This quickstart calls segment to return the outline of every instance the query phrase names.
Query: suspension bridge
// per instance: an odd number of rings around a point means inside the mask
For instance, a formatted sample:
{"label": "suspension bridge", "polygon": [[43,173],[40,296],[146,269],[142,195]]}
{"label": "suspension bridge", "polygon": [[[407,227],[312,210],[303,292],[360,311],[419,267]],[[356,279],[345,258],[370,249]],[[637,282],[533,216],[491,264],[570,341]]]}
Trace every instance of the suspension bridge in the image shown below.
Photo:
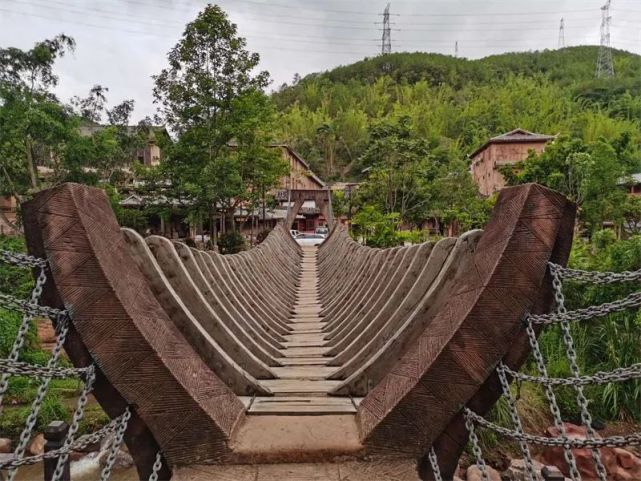
{"label": "suspension bridge", "polygon": [[[104,191],[75,184],[64,184],[38,194],[22,208],[29,255],[0,252],[0,261],[33,269],[37,284],[28,300],[0,293],[0,307],[23,313],[23,321],[8,358],[0,360],[0,407],[10,376],[34,376],[41,380],[30,414],[12,455],[0,460],[0,466],[12,480],[23,465],[45,462],[46,480],[68,479],[69,453],[110,435],[109,457],[100,477],[108,480],[118,448],[124,442],[133,456],[140,479],[209,480],[452,480],[462,453],[469,442],[483,479],[490,480],[478,438],[479,430],[489,430],[519,444],[530,481],[544,479],[534,466],[530,445],[562,447],[568,476],[575,481],[582,479],[574,458],[575,449],[590,449],[599,481],[609,480],[600,449],[641,444],[641,434],[603,438],[595,434],[584,387],[590,383],[621,382],[641,377],[640,366],[624,366],[612,373],[584,376],[577,366],[570,325],[641,306],[639,293],[608,304],[570,312],[564,308],[563,279],[600,284],[641,280],[641,273],[594,273],[566,269],[574,229],[575,207],[560,194],[533,184],[502,190],[486,229],[431,243],[388,249],[373,249],[358,244],[337,224],[321,247],[299,247],[289,235],[287,224],[280,225],[257,248],[227,257],[157,236],[144,237],[118,225]],[[60,447],[31,457],[25,452],[51,378],[78,377],[85,385]],[[514,380],[542,384],[560,436],[548,437],[524,431],[509,384]],[[18,361],[29,325],[36,316],[52,319],[58,339],[47,365],[37,366]],[[543,328],[560,324],[572,374],[568,379],[549,378],[537,338]],[[553,390],[558,385],[573,386],[588,437],[577,440],[567,434]],[[91,392],[112,421],[96,433],[78,436],[78,427]],[[513,426],[496,425],[484,417],[502,395],[507,399]],[[527,375],[518,371],[529,356],[534,358],[539,376]],[[59,366],[63,348],[74,367]]]}

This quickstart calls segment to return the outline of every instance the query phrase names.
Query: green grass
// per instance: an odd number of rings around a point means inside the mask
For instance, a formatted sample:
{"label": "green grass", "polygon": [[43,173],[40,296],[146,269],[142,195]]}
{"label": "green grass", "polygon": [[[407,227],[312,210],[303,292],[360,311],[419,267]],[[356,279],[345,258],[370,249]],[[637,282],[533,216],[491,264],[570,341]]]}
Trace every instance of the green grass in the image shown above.
{"label": "green grass", "polygon": [[[7,437],[16,440],[24,428],[34,398],[35,398],[41,380],[31,377],[15,376],[10,378],[8,388],[4,398],[2,414],[0,416],[0,437]],[[44,399],[36,423],[36,431],[41,431],[51,422],[55,420],[69,421],[75,409],[74,399],[79,396],[83,385],[79,379],[51,379],[47,394]],[[0,292],[7,293],[20,298],[28,298],[34,283],[31,271],[0,263]],[[12,347],[22,320],[22,315],[0,309],[0,357],[7,357]],[[38,365],[45,365],[52,356],[49,352],[42,350],[38,342],[36,324],[32,322],[18,360]],[[85,408],[85,416],[80,425],[80,434],[91,432],[101,427],[109,421],[108,417],[96,403]],[[8,250],[16,252],[25,252],[24,241],[20,238],[0,236],[0,250]],[[57,365],[68,367],[72,365],[66,358],[62,357]]]}
{"label": "green grass", "polygon": [[[3,408],[2,416],[0,416],[0,436],[10,438],[16,440],[24,428],[31,409],[31,404],[13,406],[8,405]],[[62,420],[68,422],[71,418],[71,412],[64,404],[60,397],[54,393],[48,393],[43,400],[37,419],[35,427],[35,432],[41,432],[51,422],[57,420]]]}

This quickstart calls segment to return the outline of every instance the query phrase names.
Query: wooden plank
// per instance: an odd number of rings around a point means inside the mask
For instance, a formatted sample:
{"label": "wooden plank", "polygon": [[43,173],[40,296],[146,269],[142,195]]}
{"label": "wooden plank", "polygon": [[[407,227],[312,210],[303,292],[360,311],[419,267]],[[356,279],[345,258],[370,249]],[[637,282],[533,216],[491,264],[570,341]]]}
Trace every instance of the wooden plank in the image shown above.
{"label": "wooden plank", "polygon": [[308,397],[292,396],[288,397],[256,397],[248,413],[253,415],[260,414],[279,414],[283,415],[306,414],[346,414],[355,413],[356,409],[350,398],[338,397]]}
{"label": "wooden plank", "polygon": [[299,341],[289,341],[282,344],[287,349],[292,348],[309,347],[323,347],[328,341],[316,340],[301,340]]}
{"label": "wooden plank", "polygon": [[326,322],[306,322],[302,323],[290,323],[289,325],[293,330],[290,332],[293,334],[297,334],[307,332],[316,331],[320,331],[326,326]]}
{"label": "wooden plank", "polygon": [[324,394],[336,387],[342,381],[314,380],[288,379],[278,379],[276,380],[261,380],[260,383],[271,390],[275,394],[313,393]]}
{"label": "wooden plank", "polygon": [[321,356],[325,353],[331,348],[328,347],[294,347],[296,348],[282,349],[280,351],[284,357],[308,357]]}
{"label": "wooden plank", "polygon": [[285,341],[290,342],[313,341],[323,341],[324,335],[321,331],[313,333],[296,333],[285,335]]}
{"label": "wooden plank", "polygon": [[318,365],[311,366],[290,366],[273,368],[273,370],[279,379],[323,379],[337,370],[337,368],[333,367]]}
{"label": "wooden plank", "polygon": [[309,358],[301,357],[293,357],[291,358],[278,358],[279,362],[284,366],[295,366],[318,365],[326,365],[330,360],[330,358],[318,357],[307,357]]}

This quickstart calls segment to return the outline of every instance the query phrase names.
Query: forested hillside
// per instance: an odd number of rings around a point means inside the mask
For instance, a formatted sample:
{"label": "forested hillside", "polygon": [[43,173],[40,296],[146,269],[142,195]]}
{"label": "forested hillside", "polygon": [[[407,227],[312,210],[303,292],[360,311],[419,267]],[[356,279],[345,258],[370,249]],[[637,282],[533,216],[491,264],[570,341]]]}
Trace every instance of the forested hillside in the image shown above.
{"label": "forested hillside", "polygon": [[403,116],[410,117],[414,135],[429,139],[434,148],[445,150],[451,159],[463,158],[489,137],[518,127],[549,134],[561,133],[579,137],[588,142],[601,138],[613,139],[627,132],[639,143],[638,123],[641,111],[641,57],[622,51],[614,52],[616,77],[609,80],[594,80],[594,71],[598,48],[583,46],[553,51],[513,53],[472,60],[427,53],[400,53],[368,59],[324,73],[310,75],[289,86],[283,86],[273,97],[283,114],[282,135],[306,156],[314,168],[330,179],[357,178],[364,165],[358,161],[367,147],[372,123],[393,122]]}
{"label": "forested hillside", "polygon": [[[596,228],[602,220],[624,221],[623,203],[607,197],[617,195],[616,182],[621,176],[641,170],[641,57],[622,51],[614,51],[616,77],[595,80],[594,70],[599,48],[583,46],[552,51],[513,53],[472,60],[427,53],[400,53],[368,59],[324,73],[313,74],[282,87],[273,96],[281,113],[280,136],[306,157],[314,169],[328,181],[368,179],[360,190],[359,205],[372,207],[375,215],[391,215],[408,225],[432,217],[445,222],[456,220],[463,228],[482,224],[487,207],[478,200],[468,172],[468,155],[489,138],[518,127],[545,134],[559,135],[555,149],[544,159],[533,160],[526,171],[511,177],[511,182],[536,181],[548,185],[594,208],[582,218]],[[608,182],[600,182],[586,174],[601,174],[602,166],[607,166]],[[572,173],[582,161],[581,176]]]}

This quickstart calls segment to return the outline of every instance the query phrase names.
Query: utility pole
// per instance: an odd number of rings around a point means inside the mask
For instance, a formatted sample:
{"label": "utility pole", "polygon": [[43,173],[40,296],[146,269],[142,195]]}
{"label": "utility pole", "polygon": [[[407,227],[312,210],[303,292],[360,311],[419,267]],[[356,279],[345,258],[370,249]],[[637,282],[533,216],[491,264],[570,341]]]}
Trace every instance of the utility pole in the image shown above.
{"label": "utility pole", "polygon": [[560,20],[559,34],[558,41],[558,48],[560,49],[565,48],[565,28],[564,19],[563,16]]}
{"label": "utility pole", "polygon": [[382,55],[391,54],[391,35],[390,12],[389,14],[390,7],[390,3],[388,3],[384,11],[383,16],[383,31],[382,38],[381,51]]}
{"label": "utility pole", "polygon": [[455,41],[455,58],[459,58],[458,57],[459,52],[458,41]]}
{"label": "utility pole", "polygon": [[610,39],[610,27],[612,18],[610,15],[611,0],[607,0],[606,4],[601,9],[602,14],[600,46],[596,69],[596,78],[606,77],[610,77],[614,75],[614,70]]}

